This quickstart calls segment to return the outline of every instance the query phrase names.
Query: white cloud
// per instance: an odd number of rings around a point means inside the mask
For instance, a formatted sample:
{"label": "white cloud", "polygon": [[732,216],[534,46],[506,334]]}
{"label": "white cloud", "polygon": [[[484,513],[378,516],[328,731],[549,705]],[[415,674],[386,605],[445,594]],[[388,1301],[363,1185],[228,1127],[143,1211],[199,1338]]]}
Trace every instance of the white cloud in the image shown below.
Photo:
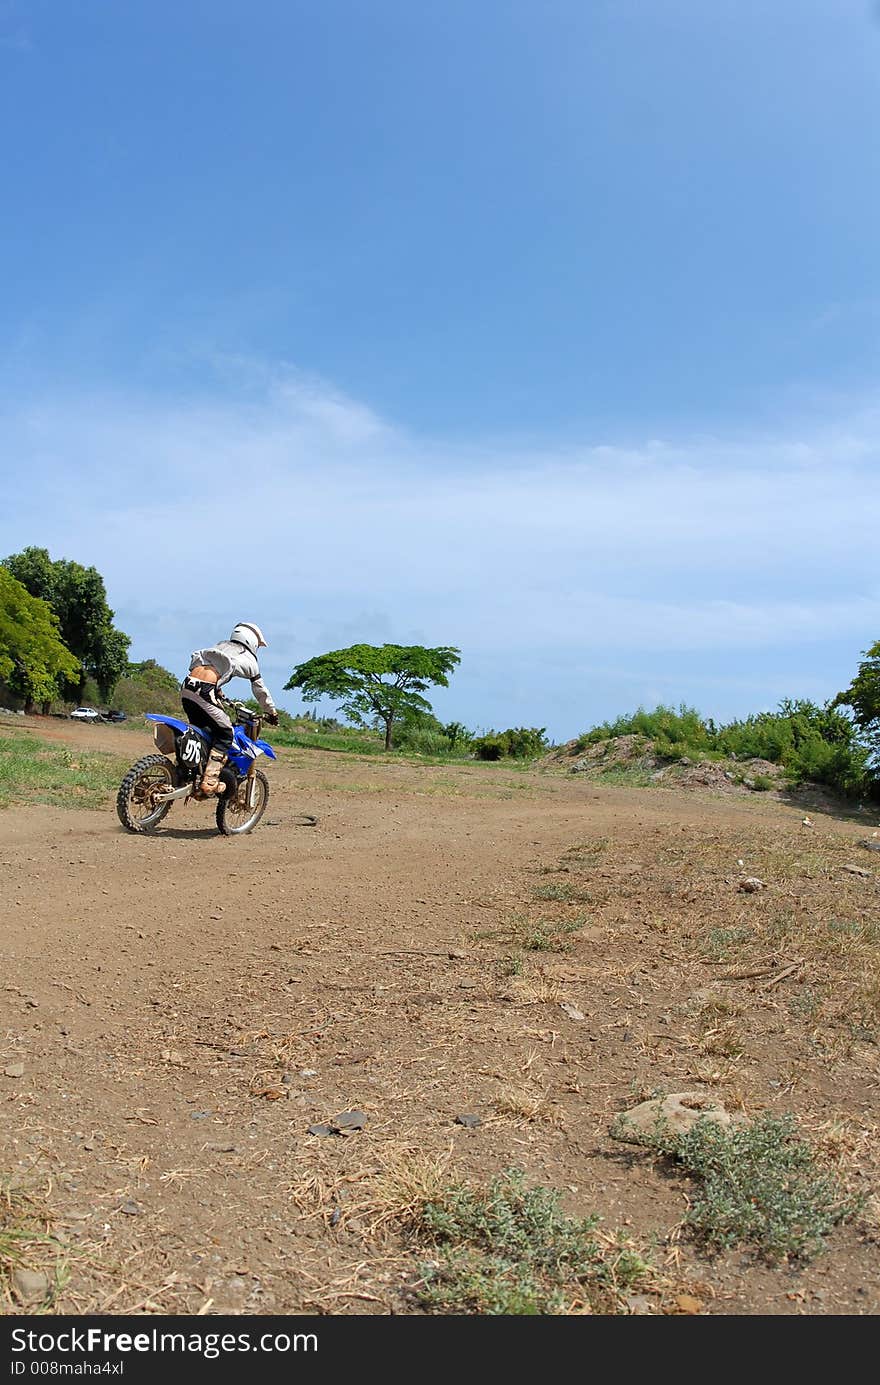
{"label": "white cloud", "polygon": [[[872,555],[878,526],[879,415],[864,409],[839,422],[782,437],[523,447],[483,442],[471,446],[410,437],[363,405],[309,377],[226,358],[226,395],[185,400],[120,398],[8,400],[0,440],[9,471],[0,530],[4,553],[34,542],[99,567],[139,655],[188,649],[223,631],[243,611],[275,631],[268,664],[282,677],[298,659],[357,638],[458,644],[468,655],[520,667],[519,686],[533,659],[554,660],[572,675],[583,659],[615,655],[623,688],[648,653],[662,673],[663,655],[730,656],[732,677],[744,655],[810,647],[821,661],[823,640],[863,647],[880,631],[880,585]],[[505,695],[500,683],[487,694],[498,705]]]}

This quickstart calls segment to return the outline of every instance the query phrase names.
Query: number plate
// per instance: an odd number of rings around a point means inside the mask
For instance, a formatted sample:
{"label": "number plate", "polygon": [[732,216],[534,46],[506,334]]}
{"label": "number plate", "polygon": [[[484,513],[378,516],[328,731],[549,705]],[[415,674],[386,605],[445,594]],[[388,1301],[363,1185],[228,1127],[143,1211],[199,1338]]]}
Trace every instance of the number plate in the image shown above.
{"label": "number plate", "polygon": [[177,754],[180,765],[187,770],[200,770],[207,755],[207,742],[192,729],[188,729],[180,735],[177,745]]}

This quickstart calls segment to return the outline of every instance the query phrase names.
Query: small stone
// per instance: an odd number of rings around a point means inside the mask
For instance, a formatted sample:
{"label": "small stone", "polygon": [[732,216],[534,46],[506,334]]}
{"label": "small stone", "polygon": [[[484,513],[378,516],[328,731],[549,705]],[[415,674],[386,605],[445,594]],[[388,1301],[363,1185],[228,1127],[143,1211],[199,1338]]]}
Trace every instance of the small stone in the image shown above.
{"label": "small stone", "polygon": [[190,1113],[190,1120],[200,1120],[209,1119],[213,1113],[210,1111],[195,1111]]}
{"label": "small stone", "polygon": [[703,1307],[703,1301],[691,1295],[685,1294],[680,1294],[675,1298],[676,1313],[681,1314],[692,1315],[700,1313]]}
{"label": "small stone", "polygon": [[46,1297],[49,1286],[48,1276],[43,1271],[34,1271],[22,1268],[15,1268],[12,1273],[12,1287],[20,1303],[27,1305],[32,1305],[41,1301]]}
{"label": "small stone", "polygon": [[471,1113],[466,1113],[457,1115],[454,1120],[455,1123],[469,1129],[478,1127],[482,1124],[482,1120],[479,1115]]}
{"label": "small stone", "polygon": [[861,846],[869,851],[880,852],[880,840],[868,839],[862,839],[860,843]]}
{"label": "small stone", "polygon": [[463,950],[453,949],[449,949],[447,954],[450,960],[466,960],[469,954]]}
{"label": "small stone", "polygon": [[12,1078],[21,1078],[24,1074],[25,1069],[23,1063],[20,1062],[7,1065],[4,1069],[5,1076]]}
{"label": "small stone", "polygon": [[334,1128],[328,1124],[313,1124],[308,1127],[307,1133],[314,1136],[331,1136],[334,1132]]}
{"label": "small stone", "polygon": [[311,1078],[318,1075],[318,1070],[310,1068],[305,1068],[299,1071],[299,1076],[302,1078]]}
{"label": "small stone", "polygon": [[203,1147],[208,1151],[218,1153],[233,1153],[237,1151],[236,1145],[231,1142],[210,1142]]}
{"label": "small stone", "polygon": [[631,1313],[636,1315],[652,1314],[656,1301],[646,1294],[634,1294],[628,1296],[626,1300],[627,1305]]}
{"label": "small stone", "polygon": [[361,1110],[350,1110],[337,1115],[331,1122],[334,1129],[340,1133],[344,1133],[363,1130],[367,1122],[368,1116]]}
{"label": "small stone", "polygon": [[738,889],[742,892],[754,893],[766,888],[765,882],[756,877],[746,877],[739,882]]}
{"label": "small stone", "polygon": [[574,1021],[582,1021],[586,1018],[584,1013],[575,1005],[567,1002],[562,1002],[559,1007],[568,1017]]}
{"label": "small stone", "polygon": [[122,1203],[118,1210],[123,1214],[131,1216],[142,1215],[143,1209],[134,1201],[129,1199]]}

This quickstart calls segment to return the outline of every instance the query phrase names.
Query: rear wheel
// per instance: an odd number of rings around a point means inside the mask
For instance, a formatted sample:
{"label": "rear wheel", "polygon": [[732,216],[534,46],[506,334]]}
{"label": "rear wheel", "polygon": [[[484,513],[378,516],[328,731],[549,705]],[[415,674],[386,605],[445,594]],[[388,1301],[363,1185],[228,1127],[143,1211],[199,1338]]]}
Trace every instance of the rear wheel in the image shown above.
{"label": "rear wheel", "polygon": [[176,786],[175,766],[162,755],[153,754],[144,757],[131,767],[122,781],[117,796],[117,812],[121,823],[129,831],[135,833],[148,833],[155,829],[171,809],[171,802],[156,803],[156,795],[173,790]]}
{"label": "rear wheel", "polygon": [[269,800],[269,783],[264,773],[260,770],[254,770],[254,807],[249,807],[247,802],[248,778],[238,780],[234,791],[229,790],[218,800],[216,812],[216,821],[219,831],[225,835],[237,835],[247,833],[253,830],[263,816]]}

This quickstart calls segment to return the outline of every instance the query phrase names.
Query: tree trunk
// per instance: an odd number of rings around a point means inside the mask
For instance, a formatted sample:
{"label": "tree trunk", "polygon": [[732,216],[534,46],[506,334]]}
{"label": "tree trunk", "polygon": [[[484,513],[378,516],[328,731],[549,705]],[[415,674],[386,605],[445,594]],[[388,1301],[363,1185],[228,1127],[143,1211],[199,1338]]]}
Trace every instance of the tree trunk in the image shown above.
{"label": "tree trunk", "polygon": [[25,706],[24,708],[25,714],[31,716],[35,714],[36,710],[36,705],[32,698],[27,698],[25,701]]}
{"label": "tree trunk", "polygon": [[385,718],[385,752],[390,751],[392,747],[392,730],[393,718]]}

